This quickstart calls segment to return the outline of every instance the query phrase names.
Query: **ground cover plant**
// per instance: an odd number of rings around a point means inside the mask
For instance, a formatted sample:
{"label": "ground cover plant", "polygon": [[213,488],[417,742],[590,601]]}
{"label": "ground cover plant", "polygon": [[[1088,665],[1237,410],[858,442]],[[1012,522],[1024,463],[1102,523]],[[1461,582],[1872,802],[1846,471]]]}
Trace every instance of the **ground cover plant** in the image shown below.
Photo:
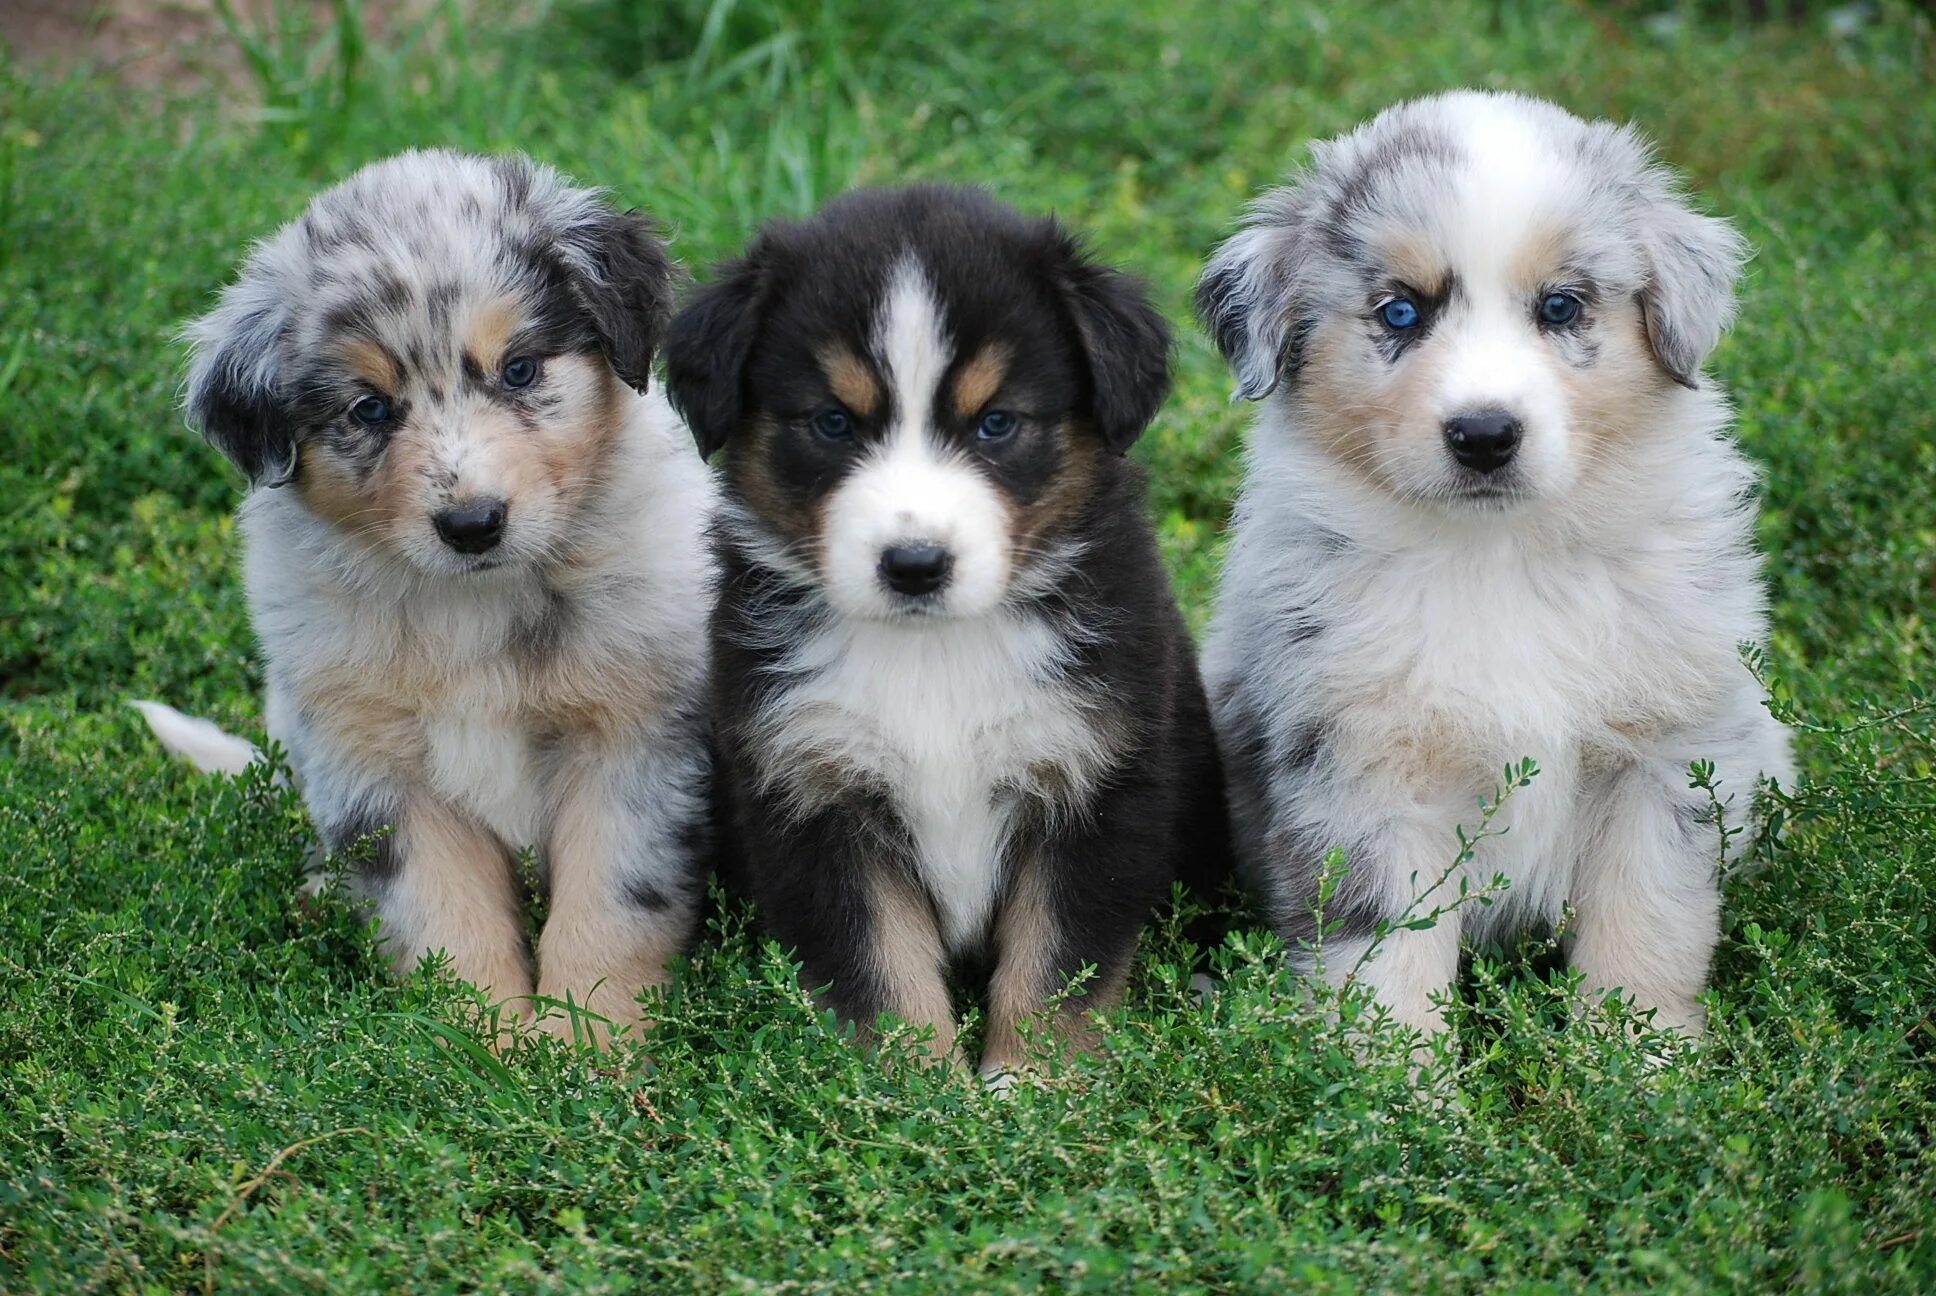
{"label": "ground cover plant", "polygon": [[[1550,5],[1504,0],[1427,6],[864,4],[856,0],[573,0],[536,8],[436,2],[380,25],[353,0],[227,9],[239,79],[134,96],[102,72],[61,75],[0,55],[0,1291],[1482,1290],[1927,1292],[1936,1279],[1936,731],[1927,690],[1936,660],[1935,61],[1928,11],[1912,6]],[[493,1056],[472,997],[435,972],[389,980],[347,911],[296,902],[306,828],[299,805],[262,774],[205,780],[164,759],[123,701],[152,695],[257,734],[260,663],[248,635],[230,521],[238,481],[175,414],[180,322],[204,307],[242,249],[351,167],[412,143],[527,149],[657,214],[692,265],[733,251],[762,215],[803,212],[848,184],[916,177],[973,179],[1091,229],[1105,255],[1143,269],[1179,328],[1178,389],[1141,448],[1167,554],[1193,616],[1207,605],[1243,435],[1220,360],[1186,317],[1193,272],[1247,197],[1327,136],[1397,97],[1468,83],[1544,93],[1585,114],[1637,119],[1758,247],[1739,324],[1712,364],[1738,398],[1740,438],[1765,472],[1763,521],[1776,633],[1761,665],[1797,729],[1805,779],[1782,800],[1787,837],[1730,884],[1705,1045],[1651,1070],[1648,1039],[1571,1021],[1564,968],[1545,945],[1475,953],[1461,989],[1451,1103],[1416,1098],[1400,1058],[1357,1059],[1342,1025],[1291,992],[1276,944],[1245,926],[1210,956],[1223,990],[1203,1005],[1188,993],[1191,949],[1175,928],[1152,934],[1104,1056],[998,1101],[942,1072],[864,1058],[837,1040],[737,907],[723,906],[660,1011],[651,1068],[544,1043]]]}

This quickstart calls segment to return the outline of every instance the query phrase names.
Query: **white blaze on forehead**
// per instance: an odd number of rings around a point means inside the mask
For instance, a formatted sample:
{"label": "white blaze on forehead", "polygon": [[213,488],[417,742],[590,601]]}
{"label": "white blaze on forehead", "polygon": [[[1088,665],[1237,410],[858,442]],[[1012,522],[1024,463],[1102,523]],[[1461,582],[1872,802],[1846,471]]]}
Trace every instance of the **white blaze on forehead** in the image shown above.
{"label": "white blaze on forehead", "polygon": [[961,456],[945,450],[934,428],[939,390],[953,360],[953,349],[933,287],[918,262],[909,256],[894,265],[877,317],[873,347],[891,397],[891,418],[882,438],[828,500],[824,536],[825,580],[831,602],[844,613],[872,618],[890,616],[903,609],[880,583],[881,552],[890,547],[917,543],[942,545],[952,555],[952,575],[932,610],[959,616],[980,615],[997,606],[1009,577],[1008,514],[991,482]]}
{"label": "white blaze on forehead", "polygon": [[1498,183],[1522,188],[1536,179],[1548,168],[1546,139],[1518,103],[1484,96],[1462,102],[1458,111],[1457,137],[1472,161]]}
{"label": "white blaze on forehead", "polygon": [[1472,95],[1449,103],[1447,126],[1461,153],[1454,180],[1457,189],[1444,228],[1448,266],[1457,278],[1456,300],[1434,332],[1430,399],[1415,450],[1421,471],[1431,478],[1455,471],[1439,438],[1442,421],[1464,414],[1500,409],[1519,419],[1524,433],[1513,467],[1521,485],[1542,492],[1564,488],[1578,471],[1569,436],[1567,404],[1555,355],[1532,318],[1533,304],[1516,268],[1532,239],[1550,239],[1554,221],[1562,216],[1571,170],[1548,123],[1515,99]]}
{"label": "white blaze on forehead", "polygon": [[1456,102],[1449,123],[1463,159],[1459,168],[1460,216],[1450,230],[1453,245],[1448,251],[1462,278],[1484,283],[1504,280],[1505,270],[1527,236],[1549,219],[1552,208],[1546,197],[1567,171],[1554,156],[1553,142],[1517,102],[1477,96]]}
{"label": "white blaze on forehead", "polygon": [[911,257],[900,260],[893,269],[876,323],[875,347],[895,396],[895,440],[910,430],[919,438],[926,430],[941,381],[952,358],[952,347],[932,288],[919,263]]}

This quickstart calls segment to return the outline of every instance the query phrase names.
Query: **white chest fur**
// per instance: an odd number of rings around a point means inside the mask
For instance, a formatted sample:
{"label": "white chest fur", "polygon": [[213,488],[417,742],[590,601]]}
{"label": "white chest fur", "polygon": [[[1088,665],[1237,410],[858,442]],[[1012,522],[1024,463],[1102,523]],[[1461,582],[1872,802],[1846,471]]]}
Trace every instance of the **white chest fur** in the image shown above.
{"label": "white chest fur", "polygon": [[1244,706],[1281,718],[1289,732],[1322,732],[1328,760],[1289,806],[1328,841],[1367,840],[1410,820],[1420,835],[1421,868],[1454,855],[1450,823],[1476,824],[1476,798],[1494,790],[1503,765],[1531,756],[1543,771],[1492,826],[1511,833],[1487,842],[1474,869],[1480,881],[1503,871],[1514,887],[1493,917],[1518,907],[1553,913],[1566,894],[1568,866],[1591,827],[1582,795],[1599,773],[1638,760],[1681,766],[1694,755],[1715,755],[1707,739],[1759,696],[1735,649],[1763,633],[1761,603],[1743,496],[1750,475],[1726,442],[1690,433],[1656,469],[1610,475],[1583,501],[1462,517],[1399,508],[1342,478],[1281,428],[1258,444],[1204,667],[1215,698],[1241,685]]}
{"label": "white chest fur", "polygon": [[1066,678],[1056,678],[1068,647],[1051,627],[1035,619],[999,614],[970,620],[899,623],[836,622],[802,642],[785,665],[798,681],[772,702],[762,724],[765,766],[781,776],[805,766],[884,788],[912,838],[920,874],[936,905],[944,938],[952,949],[975,939],[983,931],[999,889],[1016,810],[1030,796],[1080,797],[1094,785],[1107,756],[1090,700]]}
{"label": "white chest fur", "polygon": [[542,769],[527,730],[513,717],[492,715],[487,709],[462,705],[426,715],[424,725],[426,773],[435,791],[453,804],[466,809],[512,849],[540,845],[547,831],[541,817],[545,801]]}
{"label": "white chest fur", "polygon": [[299,776],[328,803],[354,798],[361,785],[417,784],[490,829],[509,850],[544,844],[547,772],[529,708],[530,678],[505,648],[521,617],[534,616],[544,600],[522,584],[500,579],[488,589],[456,596],[433,587],[413,599],[382,602],[365,598],[335,615],[317,616],[318,600],[257,599],[256,620],[266,642],[277,642],[270,694],[270,731],[290,742]]}

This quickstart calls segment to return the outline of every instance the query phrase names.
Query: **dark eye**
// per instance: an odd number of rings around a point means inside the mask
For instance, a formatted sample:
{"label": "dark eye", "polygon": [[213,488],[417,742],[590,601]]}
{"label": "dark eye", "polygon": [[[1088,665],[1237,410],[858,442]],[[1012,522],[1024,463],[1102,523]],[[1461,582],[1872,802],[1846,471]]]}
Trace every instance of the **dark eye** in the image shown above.
{"label": "dark eye", "polygon": [[1001,441],[1013,434],[1019,425],[1019,419],[1013,413],[997,410],[986,413],[977,429],[977,439],[987,442]]}
{"label": "dark eye", "polygon": [[851,418],[844,410],[830,408],[821,410],[813,415],[809,421],[810,426],[816,434],[829,440],[842,441],[850,439],[853,434],[853,426]]}
{"label": "dark eye", "polygon": [[368,427],[388,421],[391,415],[391,408],[388,402],[378,396],[364,396],[350,407],[350,415],[356,421]]}
{"label": "dark eye", "polygon": [[1382,321],[1388,328],[1399,331],[1408,330],[1417,326],[1421,318],[1419,310],[1415,303],[1406,298],[1396,298],[1379,307],[1378,313]]}
{"label": "dark eye", "polygon": [[1544,297],[1538,306],[1538,318],[1544,324],[1557,327],[1572,323],[1580,312],[1582,304],[1578,296],[1565,292],[1553,292]]}
{"label": "dark eye", "polygon": [[507,388],[517,389],[529,386],[538,378],[539,364],[536,359],[528,356],[517,356],[506,361],[501,370],[501,380]]}

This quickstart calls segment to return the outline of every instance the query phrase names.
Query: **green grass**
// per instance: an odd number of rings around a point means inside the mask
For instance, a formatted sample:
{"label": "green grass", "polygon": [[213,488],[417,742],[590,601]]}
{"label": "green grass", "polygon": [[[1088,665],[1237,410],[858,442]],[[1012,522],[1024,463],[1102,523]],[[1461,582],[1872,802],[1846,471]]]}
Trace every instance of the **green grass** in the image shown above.
{"label": "green grass", "polygon": [[[0,1291],[1371,1290],[1929,1291],[1936,1278],[1936,747],[1925,689],[1936,661],[1935,60],[1928,17],[1889,2],[1846,38],[1817,18],[1749,25],[1724,3],[1673,11],[1505,0],[1437,6],[896,4],[795,0],[558,3],[526,27],[454,3],[382,43],[341,0],[306,28],[243,27],[260,112],[239,115],[209,93],[138,104],[102,80],[55,81],[0,60]],[[1181,938],[1153,934],[1104,1057],[998,1103],[948,1075],[867,1059],[835,1039],[794,984],[793,969],[728,906],[663,1006],[649,1071],[539,1045],[493,1058],[468,995],[434,974],[392,981],[346,913],[295,902],[306,828],[299,807],[263,779],[203,780],[164,760],[121,701],[155,694],[253,733],[260,673],[236,576],[232,472],[179,425],[177,326],[205,306],[243,249],[349,167],[412,143],[528,149],[663,217],[694,265],[734,250],[762,215],[803,211],[852,182],[969,177],[1093,230],[1101,251],[1146,273],[1180,328],[1178,390],[1143,447],[1167,552],[1194,615],[1211,589],[1246,416],[1185,309],[1194,269],[1246,198],[1323,136],[1395,98],[1458,83],[1517,87],[1643,124],[1758,246],[1739,326],[1713,363],[1738,396],[1741,440],[1767,473],[1763,522],[1777,626],[1767,666],[1803,732],[1788,836],[1755,874],[1731,883],[1705,1047],[1658,1071],[1621,1035],[1568,1022],[1566,972],[1543,948],[1475,957],[1458,1012],[1457,1103],[1416,1099],[1400,1061],[1359,1062],[1341,1031],[1293,993],[1271,941],[1245,932],[1214,956],[1227,988],[1208,1008],[1192,1005]]]}

